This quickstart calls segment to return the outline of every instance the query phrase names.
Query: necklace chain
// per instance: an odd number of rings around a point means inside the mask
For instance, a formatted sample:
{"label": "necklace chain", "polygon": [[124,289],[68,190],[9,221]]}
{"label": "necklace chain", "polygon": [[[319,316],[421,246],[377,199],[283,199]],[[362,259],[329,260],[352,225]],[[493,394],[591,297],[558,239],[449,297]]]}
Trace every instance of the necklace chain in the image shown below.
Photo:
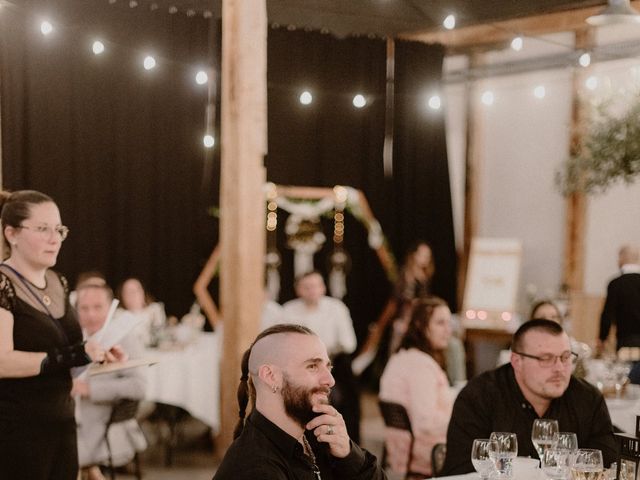
{"label": "necklace chain", "polygon": [[321,480],[321,474],[316,462],[316,457],[305,435],[303,434],[302,438],[304,450],[305,455],[311,460],[313,471],[316,476],[316,480]]}

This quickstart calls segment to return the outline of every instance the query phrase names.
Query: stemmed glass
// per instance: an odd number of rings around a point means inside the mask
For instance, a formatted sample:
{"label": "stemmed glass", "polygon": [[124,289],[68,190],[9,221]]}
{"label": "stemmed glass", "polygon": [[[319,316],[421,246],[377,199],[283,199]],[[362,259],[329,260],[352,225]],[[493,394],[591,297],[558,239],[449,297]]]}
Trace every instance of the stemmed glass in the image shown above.
{"label": "stemmed glass", "polygon": [[572,455],[569,449],[553,447],[545,451],[542,458],[542,469],[548,478],[554,480],[564,480],[568,479],[569,473],[572,463]]}
{"label": "stemmed glass", "polygon": [[518,450],[517,441],[517,437],[515,433],[505,432],[492,432],[490,436],[490,440],[494,440],[497,442],[491,444],[490,449],[490,457],[494,462],[496,470],[499,475],[499,478],[510,477],[512,473],[512,461],[517,455]]}
{"label": "stemmed glass", "polygon": [[536,449],[539,457],[542,460],[546,450],[554,446],[558,439],[559,427],[557,420],[545,419],[536,419],[533,423],[531,436],[532,442]]}
{"label": "stemmed glass", "polygon": [[488,479],[489,475],[494,469],[494,463],[490,456],[490,452],[493,444],[493,450],[497,450],[497,444],[496,440],[486,439],[475,439],[473,442],[471,455],[472,463],[475,469],[479,474],[481,479],[484,480]]}
{"label": "stemmed glass", "polygon": [[603,465],[602,453],[600,450],[592,449],[579,449],[576,454],[575,462],[571,468],[571,472],[572,480],[602,480],[604,468]]}
{"label": "stemmed glass", "polygon": [[575,454],[578,449],[578,443],[576,434],[571,432],[559,432],[558,437],[556,444],[556,448],[563,449],[571,451],[570,452]]}

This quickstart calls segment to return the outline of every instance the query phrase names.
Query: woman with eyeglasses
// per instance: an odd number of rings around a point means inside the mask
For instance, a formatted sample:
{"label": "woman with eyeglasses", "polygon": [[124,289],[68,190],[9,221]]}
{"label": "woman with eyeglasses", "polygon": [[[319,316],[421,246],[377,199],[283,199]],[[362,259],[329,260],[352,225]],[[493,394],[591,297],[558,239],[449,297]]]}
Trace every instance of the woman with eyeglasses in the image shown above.
{"label": "woman with eyeglasses", "polygon": [[71,368],[85,365],[93,361],[114,361],[124,359],[124,354],[117,347],[108,353],[93,341],[83,342],[83,336],[74,311],[68,303],[68,286],[65,278],[50,269],[55,265],[60,248],[69,230],[62,224],[59,209],[50,197],[37,191],[24,190],[11,193],[0,192],[0,218],[3,235],[3,261],[0,265],[0,474],[1,478],[40,480],[76,480],[78,471],[74,402],[70,394],[72,383]]}

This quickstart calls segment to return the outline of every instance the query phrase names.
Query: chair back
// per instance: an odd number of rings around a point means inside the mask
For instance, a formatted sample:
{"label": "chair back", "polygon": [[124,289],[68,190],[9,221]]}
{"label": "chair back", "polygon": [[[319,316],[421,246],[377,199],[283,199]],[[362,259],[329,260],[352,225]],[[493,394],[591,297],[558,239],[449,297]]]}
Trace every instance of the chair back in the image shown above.
{"label": "chair back", "polygon": [[[408,454],[407,458],[405,479],[413,478],[414,474],[412,473],[411,468],[413,449],[414,437],[409,416],[407,410],[403,405],[397,403],[380,400],[379,403],[379,407],[386,426],[392,428],[408,431],[410,435],[410,443],[408,449]],[[385,441],[385,446],[383,450],[382,462],[382,466],[386,467],[386,460],[387,454]]]}
{"label": "chair back", "polygon": [[132,419],[134,419],[137,413],[140,402],[138,400],[122,399],[115,404],[114,404],[108,423],[108,427],[113,424],[123,422]]}
{"label": "chair back", "polygon": [[379,407],[384,420],[385,425],[392,428],[396,428],[402,430],[406,430],[412,433],[412,429],[410,419],[404,406],[397,403],[380,400],[379,403]]}
{"label": "chair back", "polygon": [[[104,438],[107,447],[108,455],[108,468],[111,480],[115,480],[116,476],[116,470],[113,463],[113,456],[112,447],[109,440],[109,430],[112,425],[135,419],[140,402],[139,400],[122,399],[113,405],[110,417],[106,426]],[[136,451],[134,456],[135,468],[135,478],[140,480],[142,477],[138,452]]]}

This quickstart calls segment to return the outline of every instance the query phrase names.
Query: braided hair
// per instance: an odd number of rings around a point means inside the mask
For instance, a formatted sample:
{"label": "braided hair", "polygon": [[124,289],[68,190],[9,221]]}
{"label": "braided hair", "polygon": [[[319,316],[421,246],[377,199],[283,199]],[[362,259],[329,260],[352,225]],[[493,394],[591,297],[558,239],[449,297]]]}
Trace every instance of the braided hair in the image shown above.
{"label": "braided hair", "polygon": [[243,430],[245,424],[246,410],[251,399],[251,407],[255,408],[255,399],[256,393],[252,380],[249,375],[249,362],[252,350],[255,344],[265,337],[277,334],[292,333],[307,335],[316,335],[313,331],[308,328],[301,325],[293,324],[277,324],[261,332],[256,338],[248,349],[244,352],[241,363],[241,377],[237,392],[237,396],[239,408],[239,419],[234,431],[233,440],[239,437]]}

